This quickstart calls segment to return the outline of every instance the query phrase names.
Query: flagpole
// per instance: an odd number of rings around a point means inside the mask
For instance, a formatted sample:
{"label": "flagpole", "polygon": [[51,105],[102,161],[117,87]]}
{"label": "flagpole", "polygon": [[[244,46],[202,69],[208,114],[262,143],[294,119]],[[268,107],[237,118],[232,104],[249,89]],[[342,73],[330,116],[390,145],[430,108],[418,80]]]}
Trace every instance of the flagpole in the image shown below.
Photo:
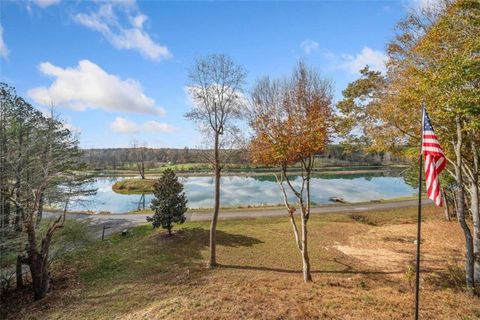
{"label": "flagpole", "polygon": [[422,153],[423,135],[425,114],[425,110],[424,103],[422,103],[421,111],[422,115],[421,122],[421,141],[420,145],[419,166],[419,171],[418,194],[418,202],[417,225],[417,235],[416,268],[416,276],[415,299],[415,320],[419,320],[419,296],[420,274],[420,254],[421,232],[421,213],[422,205],[421,201],[422,187],[422,171],[423,157]]}

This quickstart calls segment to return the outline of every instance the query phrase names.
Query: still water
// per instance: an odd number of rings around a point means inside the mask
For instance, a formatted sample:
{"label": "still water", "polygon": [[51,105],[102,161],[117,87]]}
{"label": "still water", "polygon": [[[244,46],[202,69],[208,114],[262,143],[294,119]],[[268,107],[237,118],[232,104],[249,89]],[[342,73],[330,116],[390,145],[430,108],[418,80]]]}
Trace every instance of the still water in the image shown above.
{"label": "still water", "polygon": [[[355,175],[314,176],[311,181],[311,198],[313,203],[320,204],[330,204],[329,198],[334,197],[342,198],[348,202],[356,202],[385,199],[415,195],[415,189],[405,183],[402,177],[394,176],[388,176],[382,173],[367,173],[369,174]],[[270,205],[281,204],[283,200],[280,190],[273,176],[224,176],[221,181],[221,207],[228,207]],[[124,195],[113,192],[111,188],[116,181],[127,179],[124,177],[99,177],[93,185],[98,189],[97,194],[72,205],[69,210],[74,211],[93,211],[97,212],[106,211],[113,213],[123,213],[138,209],[149,208],[149,204],[152,198],[152,194],[138,195]],[[214,182],[212,177],[197,176],[179,178],[183,184],[190,208],[213,208],[213,198]],[[292,177],[295,186],[301,185],[301,177]]]}

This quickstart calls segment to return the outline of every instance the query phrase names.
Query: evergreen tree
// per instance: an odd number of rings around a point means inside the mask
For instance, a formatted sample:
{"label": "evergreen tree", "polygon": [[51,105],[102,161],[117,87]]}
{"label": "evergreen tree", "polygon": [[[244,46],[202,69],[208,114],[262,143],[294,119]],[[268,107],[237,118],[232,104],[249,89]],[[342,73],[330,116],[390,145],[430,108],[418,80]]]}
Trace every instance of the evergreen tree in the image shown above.
{"label": "evergreen tree", "polygon": [[175,223],[180,224],[184,223],[186,219],[185,214],[187,210],[187,201],[186,196],[183,190],[183,185],[178,180],[178,178],[173,170],[167,169],[154,185],[154,194],[155,198],[153,199],[150,208],[155,211],[153,217],[147,217],[147,221],[152,222],[153,228],[161,227],[168,230],[170,236],[174,222]]}

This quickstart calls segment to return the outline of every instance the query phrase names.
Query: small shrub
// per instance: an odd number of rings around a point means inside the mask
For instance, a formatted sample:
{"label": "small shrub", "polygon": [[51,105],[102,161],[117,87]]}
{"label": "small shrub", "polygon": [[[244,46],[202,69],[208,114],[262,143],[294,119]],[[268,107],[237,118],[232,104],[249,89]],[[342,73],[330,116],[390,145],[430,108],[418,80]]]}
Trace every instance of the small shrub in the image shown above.
{"label": "small shrub", "polygon": [[368,216],[359,214],[352,214],[351,213],[350,218],[357,222],[364,224],[371,225],[371,226],[375,226],[378,224],[374,221],[370,220]]}
{"label": "small shrub", "polygon": [[404,276],[406,280],[409,285],[412,292],[415,286],[416,273],[416,269],[414,264],[409,264],[409,266],[408,264],[404,273]]}
{"label": "small shrub", "polygon": [[447,268],[445,276],[443,285],[446,287],[455,288],[459,289],[465,287],[465,269],[462,267],[458,265],[448,265]]}
{"label": "small shrub", "polygon": [[369,288],[368,287],[365,281],[363,280],[362,279],[359,283],[359,286],[360,288],[365,290]]}

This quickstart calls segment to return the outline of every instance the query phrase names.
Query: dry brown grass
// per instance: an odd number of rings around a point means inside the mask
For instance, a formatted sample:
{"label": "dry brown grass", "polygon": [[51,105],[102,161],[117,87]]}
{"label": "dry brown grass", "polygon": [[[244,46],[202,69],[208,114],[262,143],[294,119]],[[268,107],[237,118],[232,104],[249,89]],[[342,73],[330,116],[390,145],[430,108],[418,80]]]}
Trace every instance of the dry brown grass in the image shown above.
{"label": "dry brown grass", "polygon": [[[404,209],[385,212],[376,212],[366,215],[375,225],[358,222],[346,215],[315,216],[310,221],[310,250],[314,282],[310,284],[302,284],[300,255],[295,247],[289,223],[286,219],[265,219],[238,221],[221,221],[220,226],[218,255],[221,266],[214,270],[204,269],[207,253],[208,223],[190,223],[184,226],[174,240],[168,241],[147,227],[138,228],[127,240],[117,236],[108,243],[102,243],[61,266],[62,270],[69,270],[73,274],[64,282],[58,283],[48,298],[41,302],[23,305],[18,318],[31,319],[398,319],[412,318],[413,313],[413,293],[406,275],[415,253],[415,209]],[[480,300],[470,296],[459,287],[457,265],[461,265],[463,254],[462,235],[457,223],[441,221],[442,213],[431,207],[425,209],[426,220],[423,226],[423,267],[421,299],[421,314],[423,319],[480,319]]]}

